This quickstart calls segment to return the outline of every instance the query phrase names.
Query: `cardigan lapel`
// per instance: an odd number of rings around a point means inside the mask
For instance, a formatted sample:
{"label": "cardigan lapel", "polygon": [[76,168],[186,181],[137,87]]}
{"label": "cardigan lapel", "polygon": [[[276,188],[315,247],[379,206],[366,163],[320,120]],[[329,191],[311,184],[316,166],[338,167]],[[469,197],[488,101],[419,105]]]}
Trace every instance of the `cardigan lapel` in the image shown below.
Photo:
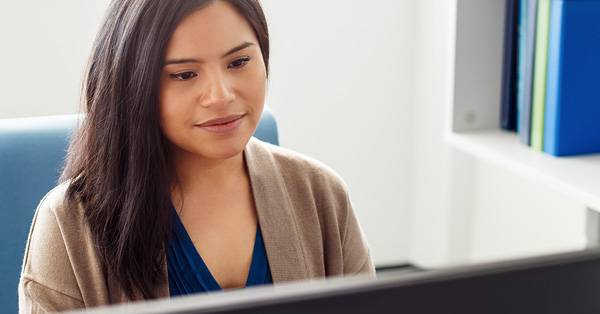
{"label": "cardigan lapel", "polygon": [[274,282],[280,282],[301,280],[309,277],[303,248],[298,230],[297,220],[293,212],[293,206],[289,198],[287,189],[280,170],[272,155],[261,141],[252,136],[243,153],[250,178],[257,214],[270,267],[272,276]]}

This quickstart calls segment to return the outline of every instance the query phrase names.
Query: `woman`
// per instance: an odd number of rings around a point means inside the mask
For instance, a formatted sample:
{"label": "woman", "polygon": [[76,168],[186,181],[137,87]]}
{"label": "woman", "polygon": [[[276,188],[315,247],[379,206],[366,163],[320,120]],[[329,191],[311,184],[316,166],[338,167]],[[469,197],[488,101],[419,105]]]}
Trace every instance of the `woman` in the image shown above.
{"label": "woman", "polygon": [[334,171],[311,158],[252,138],[262,112],[267,82],[269,47],[267,25],[257,0],[114,0],[110,7],[93,49],[84,86],[85,119],[72,141],[61,184],[47,194],[38,207],[29,236],[19,288],[20,311],[24,313],[57,311],[131,301],[321,277],[364,273],[374,275],[374,269],[367,245],[350,203],[344,183]]}

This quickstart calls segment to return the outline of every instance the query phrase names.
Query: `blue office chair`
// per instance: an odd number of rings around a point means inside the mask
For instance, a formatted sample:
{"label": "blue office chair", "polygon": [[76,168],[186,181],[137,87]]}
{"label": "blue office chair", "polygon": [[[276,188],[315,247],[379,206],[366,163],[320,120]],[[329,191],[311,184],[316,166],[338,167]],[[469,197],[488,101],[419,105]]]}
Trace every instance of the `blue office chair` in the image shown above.
{"label": "blue office chair", "polygon": [[[27,236],[34,212],[41,198],[56,185],[65,157],[69,139],[80,115],[66,115],[29,118],[0,119],[0,243],[2,243],[0,251],[0,313],[16,313],[18,305],[17,290]],[[266,106],[254,136],[266,142],[279,145],[277,125],[274,117]]]}

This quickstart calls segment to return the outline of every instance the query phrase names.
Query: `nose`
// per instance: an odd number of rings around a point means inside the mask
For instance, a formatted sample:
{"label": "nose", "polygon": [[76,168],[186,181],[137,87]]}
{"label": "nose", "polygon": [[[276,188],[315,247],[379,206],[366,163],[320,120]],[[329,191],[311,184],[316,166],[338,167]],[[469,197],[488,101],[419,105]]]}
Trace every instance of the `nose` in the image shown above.
{"label": "nose", "polygon": [[210,76],[200,102],[201,106],[206,107],[221,105],[226,105],[232,102],[235,98],[234,94],[225,78],[220,74],[215,74]]}

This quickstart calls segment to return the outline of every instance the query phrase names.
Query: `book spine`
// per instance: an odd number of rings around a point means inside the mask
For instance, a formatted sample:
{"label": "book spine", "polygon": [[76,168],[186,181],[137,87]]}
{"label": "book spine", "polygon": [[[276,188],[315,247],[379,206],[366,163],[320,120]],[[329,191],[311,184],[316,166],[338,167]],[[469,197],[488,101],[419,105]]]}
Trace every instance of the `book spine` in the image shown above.
{"label": "book spine", "polygon": [[558,56],[559,64],[558,81],[556,85],[556,103],[552,105],[556,112],[551,114],[555,115],[556,125],[552,131],[555,137],[554,154],[558,156],[569,156],[594,153],[600,153],[600,100],[599,87],[600,59],[598,55],[600,48],[600,0],[563,0]]}
{"label": "book spine", "polygon": [[503,129],[511,131],[516,130],[516,118],[517,114],[516,101],[516,84],[515,80],[516,74],[516,55],[518,42],[517,41],[517,35],[518,9],[517,0],[506,0],[504,44],[503,69],[503,75],[501,103],[501,119],[500,124]]}
{"label": "book spine", "polygon": [[547,61],[548,37],[550,6],[550,0],[540,0],[538,6],[537,18],[535,62],[534,75],[532,115],[531,136],[531,145],[534,150],[542,151],[543,147],[543,138],[545,106],[545,97]]}
{"label": "book spine", "polygon": [[522,143],[526,145],[530,145],[531,135],[531,119],[533,72],[535,45],[536,19],[537,13],[537,0],[521,0],[521,21],[520,38],[521,42],[519,46],[519,83],[518,87],[519,135]]}
{"label": "book spine", "polygon": [[546,95],[543,150],[547,153],[557,156],[559,155],[558,148],[558,138],[560,118],[560,93],[562,65],[562,49],[563,45],[562,38],[562,21],[564,1],[560,0],[553,0],[551,6],[548,52],[547,75]]}

